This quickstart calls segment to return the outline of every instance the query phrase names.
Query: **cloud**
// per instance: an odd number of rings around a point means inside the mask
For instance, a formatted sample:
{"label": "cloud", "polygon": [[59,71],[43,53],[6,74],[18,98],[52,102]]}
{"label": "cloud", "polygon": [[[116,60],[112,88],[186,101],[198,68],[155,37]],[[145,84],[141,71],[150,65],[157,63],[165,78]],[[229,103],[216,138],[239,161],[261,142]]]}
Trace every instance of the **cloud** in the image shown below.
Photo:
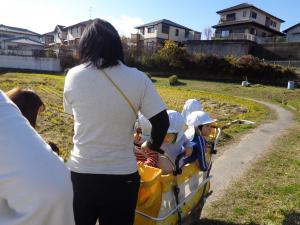
{"label": "cloud", "polygon": [[137,31],[134,27],[138,26],[139,25],[144,24],[143,20],[137,17],[131,17],[124,15],[123,14],[120,18],[116,18],[109,21],[112,23],[112,24],[117,30],[121,36],[122,36],[131,37],[129,36],[133,33],[136,33]]}

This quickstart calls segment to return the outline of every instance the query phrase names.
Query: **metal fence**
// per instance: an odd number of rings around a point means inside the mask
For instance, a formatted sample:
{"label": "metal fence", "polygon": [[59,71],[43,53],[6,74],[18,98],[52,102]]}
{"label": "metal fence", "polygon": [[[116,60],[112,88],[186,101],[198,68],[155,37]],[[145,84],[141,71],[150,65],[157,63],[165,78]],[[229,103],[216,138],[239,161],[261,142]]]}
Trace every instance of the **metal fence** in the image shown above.
{"label": "metal fence", "polygon": [[284,61],[265,61],[272,64],[285,66],[288,67],[295,67],[300,69],[300,60],[288,60]]}
{"label": "metal fence", "polygon": [[215,34],[215,36],[211,39],[216,40],[243,40],[256,41],[256,36],[251,34],[245,33],[232,33],[230,34],[229,34],[225,36],[221,34]]}

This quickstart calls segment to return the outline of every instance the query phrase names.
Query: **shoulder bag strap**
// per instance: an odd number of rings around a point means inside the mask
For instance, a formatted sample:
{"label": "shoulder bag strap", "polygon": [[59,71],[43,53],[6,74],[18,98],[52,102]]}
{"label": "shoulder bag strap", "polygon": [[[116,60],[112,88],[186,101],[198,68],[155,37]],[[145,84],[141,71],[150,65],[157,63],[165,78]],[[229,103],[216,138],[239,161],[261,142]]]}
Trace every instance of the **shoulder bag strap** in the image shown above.
{"label": "shoulder bag strap", "polygon": [[132,110],[138,120],[138,112],[134,107],[130,100],[129,99],[125,94],[119,87],[108,75],[103,69],[102,71],[107,79],[108,79],[121,95],[125,100],[129,106]]}

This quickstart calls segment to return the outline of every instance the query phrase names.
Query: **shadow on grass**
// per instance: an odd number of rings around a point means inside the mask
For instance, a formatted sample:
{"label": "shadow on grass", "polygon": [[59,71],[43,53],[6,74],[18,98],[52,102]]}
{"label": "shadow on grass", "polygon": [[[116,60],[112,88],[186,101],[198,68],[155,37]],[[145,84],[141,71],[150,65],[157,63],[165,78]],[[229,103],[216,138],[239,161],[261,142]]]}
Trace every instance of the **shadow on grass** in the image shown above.
{"label": "shadow on grass", "polygon": [[300,210],[298,210],[298,211],[286,214],[285,217],[284,221],[283,221],[282,225],[300,225]]}
{"label": "shadow on grass", "polygon": [[261,225],[253,222],[245,224],[235,223],[223,221],[210,219],[202,219],[192,224],[193,225]]}

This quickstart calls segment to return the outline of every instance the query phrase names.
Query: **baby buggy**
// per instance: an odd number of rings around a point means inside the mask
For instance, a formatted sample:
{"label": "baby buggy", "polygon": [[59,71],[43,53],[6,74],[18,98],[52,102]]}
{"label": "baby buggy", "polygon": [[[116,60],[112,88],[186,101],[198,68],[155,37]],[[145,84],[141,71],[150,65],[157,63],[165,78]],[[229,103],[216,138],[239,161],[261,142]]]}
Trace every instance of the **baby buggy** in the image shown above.
{"label": "baby buggy", "polygon": [[[216,153],[216,147],[221,134],[221,129],[216,127],[212,131],[206,153],[206,161],[209,166],[207,172],[200,171],[196,161],[191,163],[186,164],[180,168],[179,163],[180,159],[185,156],[181,154],[177,156],[175,163],[171,161],[173,168],[173,173],[171,174],[163,175],[161,169],[143,165],[139,165],[138,169],[141,176],[141,185],[139,193],[135,219],[135,225],[173,225],[182,224],[187,225],[200,218],[201,212],[206,200],[211,193],[210,188],[210,181],[212,177],[210,173],[212,165],[212,155]],[[159,153],[168,157],[162,150]]]}

